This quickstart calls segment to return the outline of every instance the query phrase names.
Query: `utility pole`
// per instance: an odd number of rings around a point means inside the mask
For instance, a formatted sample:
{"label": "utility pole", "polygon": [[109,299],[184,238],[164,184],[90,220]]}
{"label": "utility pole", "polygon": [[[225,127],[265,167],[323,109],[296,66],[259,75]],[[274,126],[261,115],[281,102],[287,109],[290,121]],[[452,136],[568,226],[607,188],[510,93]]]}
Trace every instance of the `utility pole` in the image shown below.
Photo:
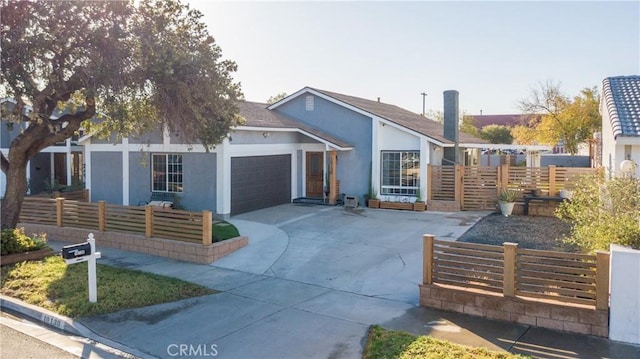
{"label": "utility pole", "polygon": [[422,109],[422,114],[423,116],[427,115],[425,113],[425,102],[427,94],[426,92],[422,92],[421,94],[423,98]]}

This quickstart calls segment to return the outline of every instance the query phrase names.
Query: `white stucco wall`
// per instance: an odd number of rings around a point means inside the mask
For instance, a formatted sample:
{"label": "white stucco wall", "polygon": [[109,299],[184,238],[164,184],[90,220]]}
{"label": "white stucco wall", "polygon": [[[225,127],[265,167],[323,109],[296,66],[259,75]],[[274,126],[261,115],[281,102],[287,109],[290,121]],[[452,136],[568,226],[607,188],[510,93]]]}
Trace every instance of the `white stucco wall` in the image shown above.
{"label": "white stucco wall", "polygon": [[378,143],[379,149],[383,151],[388,150],[407,150],[420,151],[420,141],[419,137],[399,130],[389,125],[381,124],[379,128],[379,138]]}
{"label": "white stucco wall", "polygon": [[610,317],[609,338],[613,340],[636,344],[640,344],[640,250],[635,250],[621,246],[612,244],[610,250],[611,255],[610,282]]}
{"label": "white stucco wall", "polygon": [[602,166],[605,168],[607,175],[617,176],[621,175],[620,167],[620,163],[626,159],[625,154],[625,146],[631,146],[631,160],[636,163],[636,169],[635,173],[636,177],[640,177],[640,137],[630,137],[620,136],[616,139],[614,139],[609,116],[607,112],[605,111],[602,116]]}

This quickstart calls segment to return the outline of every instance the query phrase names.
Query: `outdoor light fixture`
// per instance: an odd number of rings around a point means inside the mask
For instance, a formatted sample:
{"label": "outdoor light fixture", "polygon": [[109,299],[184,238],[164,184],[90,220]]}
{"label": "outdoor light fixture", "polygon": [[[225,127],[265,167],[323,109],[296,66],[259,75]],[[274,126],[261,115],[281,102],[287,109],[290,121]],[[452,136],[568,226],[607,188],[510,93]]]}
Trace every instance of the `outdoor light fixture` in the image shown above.
{"label": "outdoor light fixture", "polygon": [[629,174],[634,171],[636,164],[631,160],[625,160],[620,163],[620,168],[623,173],[628,174]]}
{"label": "outdoor light fixture", "polygon": [[270,133],[268,132],[263,132],[262,135],[265,139],[266,138],[270,136]]}

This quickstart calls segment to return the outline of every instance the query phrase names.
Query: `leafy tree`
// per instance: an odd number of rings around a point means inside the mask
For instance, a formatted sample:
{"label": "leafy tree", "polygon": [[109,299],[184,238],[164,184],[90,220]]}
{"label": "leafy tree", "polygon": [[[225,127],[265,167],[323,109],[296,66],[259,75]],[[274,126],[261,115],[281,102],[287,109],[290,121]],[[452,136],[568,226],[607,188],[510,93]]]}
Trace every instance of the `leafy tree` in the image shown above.
{"label": "leafy tree", "polygon": [[521,144],[529,145],[538,144],[537,133],[535,127],[524,125],[518,125],[511,128],[511,133],[514,143]]}
{"label": "leafy tree", "polygon": [[604,176],[598,175],[581,178],[577,183],[571,201],[561,203],[556,215],[560,218],[573,224],[570,237],[564,239],[569,243],[577,245],[589,251],[601,250],[608,250],[611,243],[629,246],[640,250],[640,179],[631,176],[619,177],[604,181]]}
{"label": "leafy tree", "polygon": [[474,120],[473,116],[464,114],[462,118],[460,126],[460,131],[476,137],[481,138],[481,136],[480,132],[476,126],[474,122]]}
{"label": "leafy tree", "polygon": [[530,125],[534,130],[527,130],[523,128],[517,128],[517,141],[531,141],[533,137],[537,142],[552,145],[562,142],[569,153],[573,154],[577,153],[579,144],[584,142],[591,137],[593,133],[599,129],[601,124],[601,118],[599,112],[599,96],[596,88],[584,88],[580,94],[572,99],[561,92],[560,85],[552,82],[546,82],[533,89],[529,97],[520,102],[520,108],[524,113],[533,114],[543,114],[541,120],[537,123]]}
{"label": "leafy tree", "polygon": [[266,102],[270,105],[275,103],[287,97],[287,94],[284,92],[282,92],[268,98]]}
{"label": "leafy tree", "polygon": [[439,123],[444,123],[444,115],[443,111],[437,110],[430,110],[426,111],[425,117]]}
{"label": "leafy tree", "polygon": [[[43,149],[72,136],[82,126],[102,135],[118,134],[123,135],[139,133],[162,126],[178,133],[186,143],[200,142],[208,149],[220,142],[228,133],[229,128],[239,122],[237,100],[242,97],[239,84],[233,82],[230,74],[237,70],[234,62],[221,59],[221,52],[201,20],[202,14],[175,0],[162,1],[142,0],[135,5],[127,1],[24,1],[0,0],[2,81],[0,96],[14,98],[17,103],[11,111],[3,111],[2,118],[18,123],[24,120],[20,114],[28,104],[34,109],[28,115],[29,126],[11,142],[8,157],[0,156],[2,171],[6,174],[7,182],[1,216],[2,228],[15,228],[27,187],[26,170],[27,162]],[[88,119],[102,118],[98,126]]]}
{"label": "leafy tree", "polygon": [[480,132],[480,137],[494,144],[510,144],[513,142],[513,138],[511,134],[511,129],[507,126],[492,124],[483,127]]}

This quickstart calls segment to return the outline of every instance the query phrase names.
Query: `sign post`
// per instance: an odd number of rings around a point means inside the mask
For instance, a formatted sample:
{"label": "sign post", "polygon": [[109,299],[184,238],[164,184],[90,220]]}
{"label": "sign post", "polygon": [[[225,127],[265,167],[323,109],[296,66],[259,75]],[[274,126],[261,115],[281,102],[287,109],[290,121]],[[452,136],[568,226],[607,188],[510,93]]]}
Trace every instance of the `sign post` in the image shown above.
{"label": "sign post", "polygon": [[95,251],[95,241],[93,233],[89,233],[87,242],[73,245],[64,246],[62,249],[62,256],[66,264],[72,264],[84,262],[88,262],[88,279],[89,301],[93,303],[97,302],[97,288],[96,259],[101,258],[101,253]]}

